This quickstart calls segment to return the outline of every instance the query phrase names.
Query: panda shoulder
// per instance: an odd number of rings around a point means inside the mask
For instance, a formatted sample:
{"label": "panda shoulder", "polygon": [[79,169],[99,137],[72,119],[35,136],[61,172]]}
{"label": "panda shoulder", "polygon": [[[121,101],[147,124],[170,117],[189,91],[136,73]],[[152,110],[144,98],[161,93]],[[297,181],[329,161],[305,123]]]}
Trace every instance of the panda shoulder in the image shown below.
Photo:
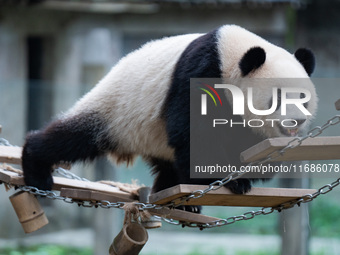
{"label": "panda shoulder", "polygon": [[157,49],[163,49],[161,48],[168,49],[173,49],[173,50],[185,44],[186,45],[188,44],[203,34],[195,33],[193,34],[186,34],[180,35],[168,36],[158,39],[151,40],[140,46],[139,48],[127,55],[130,55],[131,53],[135,53],[143,51],[147,51]]}

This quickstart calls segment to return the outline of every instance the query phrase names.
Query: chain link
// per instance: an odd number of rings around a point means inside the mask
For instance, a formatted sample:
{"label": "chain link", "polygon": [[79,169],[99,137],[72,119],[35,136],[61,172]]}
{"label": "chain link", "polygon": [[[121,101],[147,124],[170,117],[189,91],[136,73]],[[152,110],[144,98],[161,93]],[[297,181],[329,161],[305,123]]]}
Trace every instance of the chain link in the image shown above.
{"label": "chain link", "polygon": [[60,200],[71,204],[75,203],[79,206],[86,207],[99,207],[108,209],[111,208],[119,208],[121,209],[125,204],[125,202],[117,202],[115,203],[104,200],[100,201],[94,201],[78,200],[58,195],[56,192],[52,191],[48,191],[40,190],[35,187],[29,186],[19,186],[19,189],[23,191],[28,192],[34,195],[39,197],[43,197],[54,200]]}
{"label": "chain link", "polygon": [[[229,225],[239,221],[254,219],[255,216],[272,214],[273,212],[291,208],[302,203],[307,203],[312,201],[321,195],[327,194],[340,184],[340,177],[339,179],[318,189],[315,193],[306,195],[298,199],[284,203],[276,207],[264,207],[256,211],[248,211],[241,215],[234,216],[224,219],[222,219],[208,223],[204,223],[181,222],[171,219],[155,216],[172,225],[181,225],[189,227],[193,227],[203,229]],[[238,171],[230,174],[223,179],[212,182],[206,189],[193,191],[192,193],[176,199],[165,205],[161,205],[140,203],[135,203],[139,208],[141,210],[169,208],[177,207],[192,199],[197,199],[202,197],[210,191],[214,191],[219,189],[228,183],[239,178],[247,172]],[[269,154],[264,158],[258,161],[249,163],[246,167],[263,164],[280,157],[288,150],[293,149],[301,145],[304,140],[316,137],[322,134],[324,130],[332,126],[340,123],[340,115],[336,115],[327,121],[324,125],[316,127],[308,131],[306,136],[301,137],[297,137],[288,142],[286,146]],[[112,208],[117,208],[122,209],[126,203],[122,202],[96,201],[77,200],[70,198],[61,196],[54,192],[41,190],[31,186],[20,186],[19,189],[41,197],[45,197],[54,200],[60,200],[69,203],[75,203],[79,206],[88,207],[99,207],[107,209]],[[55,170],[58,174],[70,179],[74,179],[84,181],[90,181],[85,178],[82,178],[60,167]],[[6,139],[0,138],[0,145],[13,146]]]}
{"label": "chain link", "polygon": [[12,145],[11,145],[8,140],[4,139],[5,138],[0,138],[0,145],[7,146],[16,147]]}
{"label": "chain link", "polygon": [[[322,187],[315,193],[306,195],[295,201],[290,201],[282,204],[276,207],[265,207],[257,211],[251,211],[239,216],[235,216],[222,220],[204,224],[190,223],[185,223],[186,226],[191,227],[208,228],[232,224],[238,221],[251,219],[259,215],[265,215],[273,213],[275,210],[280,211],[291,208],[302,203],[310,202],[319,196],[327,193],[340,184],[340,178],[331,184],[328,184]],[[281,157],[288,150],[293,149],[301,145],[303,141],[310,138],[314,138],[322,134],[324,130],[332,126],[340,123],[340,115],[336,115],[327,121],[324,125],[316,127],[308,131],[306,136],[301,137],[297,137],[288,142],[286,146],[269,154],[264,158],[258,161],[249,163],[245,168],[256,165],[260,165]],[[188,195],[175,199],[165,206],[170,206],[174,207],[182,205],[191,199],[194,199],[202,197],[207,193],[213,190],[217,190],[229,182],[239,178],[247,172],[233,172],[224,179],[215,181],[208,186],[205,190],[197,190]],[[244,215],[251,215],[251,217],[246,216]]]}
{"label": "chain link", "polygon": [[73,179],[83,181],[89,182],[91,181],[85,178],[81,177],[80,177],[73,173],[60,167],[59,167],[53,171],[58,174],[59,174],[59,175],[69,179]]}

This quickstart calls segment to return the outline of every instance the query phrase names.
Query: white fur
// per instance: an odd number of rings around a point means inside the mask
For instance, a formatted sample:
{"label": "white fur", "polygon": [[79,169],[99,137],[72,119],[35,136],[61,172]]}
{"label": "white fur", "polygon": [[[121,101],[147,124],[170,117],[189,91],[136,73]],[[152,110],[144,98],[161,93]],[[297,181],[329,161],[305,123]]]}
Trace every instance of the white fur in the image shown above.
{"label": "white fur", "polygon": [[[316,111],[317,103],[317,98],[315,88],[304,68],[297,60],[294,55],[279,47],[272,44],[260,37],[238,26],[232,25],[225,25],[219,29],[219,52],[221,59],[221,68],[224,78],[236,79],[235,82],[241,89],[245,96],[245,102],[247,102],[247,87],[254,87],[254,98],[256,98],[254,107],[259,110],[269,109],[268,103],[272,94],[272,87],[282,88],[283,87],[292,87],[296,86],[308,89],[311,93],[312,97],[308,105],[308,109],[313,115]],[[247,78],[241,79],[241,71],[238,65],[244,54],[251,48],[258,46],[266,51],[266,58],[265,62],[261,67],[247,75]],[[286,116],[282,116],[279,111],[267,116],[258,117],[252,114],[245,105],[245,112],[244,119],[248,120],[251,119],[295,119],[306,118],[306,115],[301,116],[301,112],[294,106],[289,106]],[[277,125],[273,129],[270,122],[264,122],[267,124],[262,128],[254,128],[255,131],[267,137],[272,137],[283,136]],[[305,130],[313,116],[309,116],[307,120],[299,129],[301,132]],[[232,99],[231,94],[227,89],[226,95],[230,103]]]}
{"label": "white fur", "polygon": [[[117,157],[127,159],[136,155],[151,156],[170,160],[174,160],[174,150],[168,146],[164,121],[160,117],[161,110],[168,91],[174,69],[181,54],[189,44],[202,34],[189,34],[180,36],[170,37],[148,43],[125,57],[87,94],[80,100],[76,104],[64,117],[70,117],[80,112],[100,112],[105,120],[108,130],[105,130],[118,145],[117,151],[115,153]],[[290,77],[299,78],[308,78],[306,72],[293,56],[281,48],[273,45],[261,38],[237,26],[221,26],[218,35],[218,44],[223,77],[230,78],[236,78],[241,76],[238,64],[244,53],[252,47],[257,46],[263,47],[267,54],[266,62],[260,69],[248,76],[252,78],[286,78]],[[260,88],[255,92],[259,102],[267,102],[270,95],[261,91],[265,88]],[[268,137],[279,135],[276,131],[270,132],[266,129],[264,133]],[[310,84],[306,86],[312,91],[315,100],[314,86]],[[313,113],[316,107],[313,103],[309,108]],[[268,107],[264,105],[257,105],[259,109]],[[247,112],[246,118],[253,117]],[[240,84],[243,90],[246,84]],[[284,86],[282,83],[277,86]]]}
{"label": "white fur", "polygon": [[181,54],[189,44],[201,34],[190,34],[188,35],[176,36],[150,42],[120,60],[118,64],[97,84],[95,88],[82,98],[70,111],[66,116],[69,116],[84,111],[98,111],[102,113],[106,120],[112,140],[118,143],[118,147],[116,153],[119,157],[131,157],[135,154],[146,156],[152,156],[170,160],[173,160],[173,149],[168,146],[164,122],[160,117],[161,110],[168,91],[173,71],[178,60]]}

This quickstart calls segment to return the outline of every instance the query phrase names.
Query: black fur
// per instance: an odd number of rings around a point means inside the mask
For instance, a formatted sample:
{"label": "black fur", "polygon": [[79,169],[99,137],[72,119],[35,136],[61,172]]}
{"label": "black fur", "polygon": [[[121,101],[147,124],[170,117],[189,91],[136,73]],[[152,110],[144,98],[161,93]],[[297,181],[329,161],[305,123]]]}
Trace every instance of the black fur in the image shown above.
{"label": "black fur", "polygon": [[[220,61],[218,50],[218,42],[217,35],[218,29],[198,38],[191,43],[182,54],[175,69],[171,86],[164,107],[164,117],[166,121],[166,125],[169,145],[175,149],[175,161],[170,174],[164,174],[160,167],[155,167],[155,172],[160,176],[173,175],[181,181],[180,183],[191,184],[210,184],[214,179],[190,179],[190,88],[190,78],[221,78]],[[245,179],[240,179],[225,186],[230,187],[234,193],[242,194],[250,190],[251,186],[249,180]],[[171,181],[173,177],[164,178],[158,177],[154,185],[154,189],[159,190],[164,187],[163,179],[169,187],[177,184]]]}
{"label": "black fur", "polygon": [[[157,192],[185,182],[182,175],[178,175],[178,173],[175,169],[174,163],[170,161],[154,158],[152,158],[148,160],[152,168],[152,173],[156,176],[152,190],[152,194]],[[181,206],[176,208],[179,209],[192,212],[199,213],[201,212],[201,206]]]}
{"label": "black fur", "polygon": [[160,159],[156,158],[152,158],[148,160],[148,161],[152,168],[152,173],[156,176],[154,180],[154,184],[152,189],[152,193],[155,193],[164,189],[183,183],[181,179],[181,176],[178,176],[177,173],[174,168],[174,163],[170,161]]}
{"label": "black fur", "polygon": [[51,190],[53,183],[51,175],[53,165],[63,162],[67,162],[72,163],[79,160],[92,160],[96,157],[106,153],[104,152],[115,147],[108,143],[109,139],[102,138],[98,140],[98,134],[103,134],[103,130],[104,126],[101,120],[102,118],[96,113],[84,113],[71,118],[54,121],[41,131],[33,132],[27,136],[22,155],[22,164],[24,172],[24,177],[26,185],[33,186],[45,190]]}
{"label": "black fur", "polygon": [[239,67],[242,73],[242,77],[247,75],[252,71],[257,69],[264,64],[264,63],[266,59],[266,54],[264,50],[260,47],[253,47],[246,52],[242,58],[239,63]]}
{"label": "black fur", "polygon": [[[175,159],[174,168],[175,172],[185,184],[191,183],[189,167],[190,165],[190,94],[190,78],[216,78],[221,77],[220,62],[217,46],[217,36],[216,38],[217,29],[196,39],[188,46],[182,54],[178,62],[173,75],[173,79],[165,102],[164,113],[164,117],[166,121],[166,125],[169,145],[175,149]],[[159,185],[157,181],[156,186]]]}
{"label": "black fur", "polygon": [[314,55],[311,50],[304,48],[299,48],[294,54],[296,58],[302,65],[310,77],[313,72],[315,67],[315,59]]}

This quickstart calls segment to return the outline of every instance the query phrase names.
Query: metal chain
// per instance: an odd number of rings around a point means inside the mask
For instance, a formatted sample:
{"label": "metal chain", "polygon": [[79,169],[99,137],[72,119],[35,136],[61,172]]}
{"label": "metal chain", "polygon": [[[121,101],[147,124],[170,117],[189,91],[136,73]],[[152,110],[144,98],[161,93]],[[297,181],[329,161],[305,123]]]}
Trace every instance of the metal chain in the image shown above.
{"label": "metal chain", "polygon": [[[311,202],[320,195],[327,193],[340,184],[340,178],[331,184],[328,184],[322,187],[315,193],[306,195],[297,200],[290,201],[282,204],[276,207],[263,207],[262,209],[255,211],[249,211],[241,215],[235,216],[204,224],[185,222],[187,223],[179,223],[172,221],[167,223],[178,225],[179,224],[183,224],[189,227],[197,227],[201,229],[205,228],[209,228],[233,224],[238,221],[253,219],[255,216],[271,214],[276,210],[280,212],[282,210],[291,208],[302,203]],[[269,154],[264,158],[258,161],[249,163],[245,168],[245,169],[249,166],[260,165],[266,163],[282,156],[288,150],[293,149],[301,145],[303,141],[309,138],[314,138],[322,134],[325,129],[340,123],[340,115],[335,115],[320,127],[320,125],[308,131],[306,136],[301,137],[297,137],[288,142],[286,146]],[[247,172],[239,172],[232,173],[223,179],[215,181],[209,185],[206,189],[193,191],[191,194],[173,200],[165,206],[169,206],[174,207],[182,205],[191,199],[196,199],[202,197],[209,192],[213,190],[217,190],[229,182],[238,179]]]}
{"label": "metal chain", "polygon": [[[88,200],[81,200],[73,199],[71,198],[58,195],[56,192],[52,191],[45,190],[41,190],[35,187],[31,186],[19,186],[18,188],[23,191],[28,192],[34,195],[54,200],[60,200],[70,204],[75,203],[79,206],[86,207],[94,207],[98,208],[99,207],[107,209],[113,208],[117,208],[122,209],[126,203],[127,202],[112,202],[105,200],[96,201]],[[149,204],[141,203],[138,202],[133,204],[139,207],[144,209],[141,210],[154,209],[161,209],[159,208],[164,206],[162,206],[154,204]]]}
{"label": "metal chain", "polygon": [[9,141],[3,138],[0,138],[0,145],[7,146],[15,147],[15,146],[10,144]]}
{"label": "metal chain", "polygon": [[100,201],[94,201],[78,200],[67,197],[62,196],[58,195],[55,191],[40,190],[35,187],[29,186],[19,186],[19,189],[23,191],[28,192],[34,195],[54,200],[60,200],[70,204],[75,203],[79,205],[77,206],[88,207],[99,207],[108,209],[109,208],[122,208],[125,204],[125,202],[118,202],[114,203],[107,201],[104,200]]}
{"label": "metal chain", "polygon": [[[287,150],[293,149],[301,145],[303,141],[309,138],[313,138],[318,136],[322,134],[324,130],[331,126],[336,125],[340,123],[340,115],[336,115],[327,121],[324,125],[316,127],[308,131],[306,136],[301,137],[297,137],[288,142],[286,146],[273,152],[269,154],[264,158],[258,161],[249,163],[245,168],[256,165],[260,165],[281,157]],[[213,190],[218,190],[226,184],[243,176],[247,171],[238,171],[230,174],[223,179],[215,181],[209,185],[206,189],[193,191],[192,193],[176,199],[171,201],[167,206],[171,206],[176,207],[182,205],[186,202],[192,199],[202,198],[204,195]]]}
{"label": "metal chain", "polygon": [[[210,228],[229,225],[239,221],[252,219],[256,216],[261,215],[267,215],[273,213],[273,212],[291,208],[302,203],[307,203],[313,201],[314,199],[331,191],[340,184],[340,178],[335,181],[320,188],[315,193],[306,195],[299,199],[287,202],[275,207],[263,207],[262,209],[255,211],[248,211],[241,215],[231,217],[203,224],[199,223],[185,222],[181,222],[171,219],[159,217],[169,224],[178,225],[184,225],[189,227],[204,228]],[[176,199],[165,205],[161,205],[140,203],[135,203],[135,205],[139,206],[139,210],[157,209],[178,207],[191,199],[201,198],[210,191],[218,190],[226,184],[239,178],[247,172],[238,171],[230,174],[226,178],[212,182],[205,190],[197,190],[188,195],[186,195]],[[283,148],[275,151],[267,155],[265,158],[258,161],[249,163],[246,167],[263,164],[282,156],[287,150],[293,149],[301,145],[304,140],[316,137],[322,134],[324,130],[332,126],[340,123],[340,115],[336,115],[327,121],[324,125],[316,127],[308,131],[306,136],[294,138]],[[123,202],[117,202],[113,203],[108,201],[82,201],[58,195],[54,192],[41,190],[31,186],[20,186],[19,189],[23,190],[35,195],[55,200],[61,200],[67,203],[75,203],[79,206],[87,207],[116,208],[121,208],[127,203]],[[80,177],[62,168],[58,168],[55,172],[67,178],[85,181],[90,181]],[[0,145],[13,146],[6,139],[0,138]]]}
{"label": "metal chain", "polygon": [[[296,200],[286,202],[276,207],[264,207],[256,211],[249,211],[241,215],[235,216],[230,217],[225,219],[222,219],[208,223],[203,224],[201,223],[192,223],[188,222],[184,223],[177,223],[184,225],[188,227],[199,228],[201,229],[208,228],[218,227],[232,224],[238,221],[240,221],[252,219],[256,216],[261,215],[266,215],[271,214],[276,211],[280,212],[283,210],[291,208],[297,205],[299,206],[303,203],[308,203],[312,201],[321,195],[326,194],[331,191],[340,184],[340,178],[330,184],[325,185],[317,190],[315,193],[306,195]],[[173,222],[169,222],[170,224],[174,224]]]}
{"label": "metal chain", "polygon": [[69,179],[73,179],[83,181],[89,182],[91,181],[85,178],[81,177],[80,177],[73,173],[61,167],[59,167],[55,169],[54,172],[64,177]]}

